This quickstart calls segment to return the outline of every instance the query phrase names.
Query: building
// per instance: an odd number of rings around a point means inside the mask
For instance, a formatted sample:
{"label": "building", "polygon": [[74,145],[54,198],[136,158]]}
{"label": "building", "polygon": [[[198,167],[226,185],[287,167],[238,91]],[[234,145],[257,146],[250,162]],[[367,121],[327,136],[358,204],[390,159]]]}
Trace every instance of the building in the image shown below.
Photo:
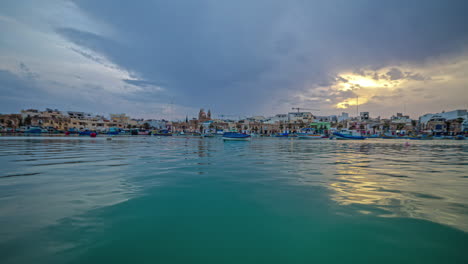
{"label": "building", "polygon": [[349,116],[349,114],[344,112],[343,111],[341,115],[337,117],[337,121],[340,122],[345,121],[350,119]]}
{"label": "building", "polygon": [[288,122],[295,123],[309,123],[313,121],[314,119],[314,117],[312,113],[310,112],[289,112],[288,115]]}
{"label": "building", "polygon": [[456,110],[447,112],[443,112],[434,114],[426,114],[420,117],[419,120],[420,130],[429,133],[460,133],[468,131],[468,126],[466,125],[468,121],[468,113],[466,109]]}

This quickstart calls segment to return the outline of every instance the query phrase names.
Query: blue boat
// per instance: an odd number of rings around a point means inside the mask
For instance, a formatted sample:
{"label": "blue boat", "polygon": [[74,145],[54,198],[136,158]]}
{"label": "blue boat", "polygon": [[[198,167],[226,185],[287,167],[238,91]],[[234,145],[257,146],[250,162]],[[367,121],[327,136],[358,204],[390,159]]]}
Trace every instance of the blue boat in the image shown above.
{"label": "blue boat", "polygon": [[88,130],[83,131],[79,132],[79,135],[82,136],[89,136],[93,133],[95,133],[97,136],[97,132],[92,131]]}
{"label": "blue boat", "polygon": [[32,127],[30,128],[23,133],[34,134],[39,134],[43,132],[41,128],[36,127]]}
{"label": "blue boat", "polygon": [[346,134],[338,132],[334,132],[333,135],[337,138],[335,139],[344,140],[362,140],[366,139],[366,137],[360,136],[355,136],[351,134]]}
{"label": "blue boat", "polygon": [[121,131],[121,129],[112,127],[110,128],[109,129],[107,133],[107,135],[119,135]]}
{"label": "blue boat", "polygon": [[250,135],[246,134],[239,133],[235,132],[225,132],[223,135],[223,140],[236,140],[243,141],[248,140],[252,137]]}
{"label": "blue boat", "polygon": [[287,133],[279,133],[274,135],[276,136],[274,137],[281,137],[285,138],[289,137],[289,134]]}

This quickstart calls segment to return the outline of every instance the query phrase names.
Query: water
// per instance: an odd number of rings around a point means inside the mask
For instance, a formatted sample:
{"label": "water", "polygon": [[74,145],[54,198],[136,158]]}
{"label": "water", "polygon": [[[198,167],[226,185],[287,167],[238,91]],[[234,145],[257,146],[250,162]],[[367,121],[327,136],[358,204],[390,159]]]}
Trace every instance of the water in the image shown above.
{"label": "water", "polygon": [[56,138],[0,137],[0,263],[311,263],[468,263],[468,143],[459,141],[410,141],[410,146],[405,146],[405,141],[376,139],[363,141],[297,140],[260,138],[247,142],[224,142],[218,138],[140,137],[118,138],[108,141],[103,138]]}

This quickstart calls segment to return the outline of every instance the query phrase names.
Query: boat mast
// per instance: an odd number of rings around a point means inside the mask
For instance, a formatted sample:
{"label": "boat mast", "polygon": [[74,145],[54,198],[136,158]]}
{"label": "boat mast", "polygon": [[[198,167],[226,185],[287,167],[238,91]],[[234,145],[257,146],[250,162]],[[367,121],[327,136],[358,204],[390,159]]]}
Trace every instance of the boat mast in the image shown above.
{"label": "boat mast", "polygon": [[357,109],[356,107],[357,114],[356,112],[358,118],[359,116],[359,98],[357,95],[357,101],[356,105]]}

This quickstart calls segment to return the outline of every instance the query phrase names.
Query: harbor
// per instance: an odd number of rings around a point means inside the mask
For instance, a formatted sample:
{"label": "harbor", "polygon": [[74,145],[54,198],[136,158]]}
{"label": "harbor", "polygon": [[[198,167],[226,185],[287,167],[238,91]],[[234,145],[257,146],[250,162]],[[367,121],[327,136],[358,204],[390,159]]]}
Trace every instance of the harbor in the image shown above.
{"label": "harbor", "polygon": [[[206,112],[201,108],[197,117],[183,120],[155,120],[133,119],[125,114],[111,114],[107,117],[88,113],[68,111],[63,112],[56,109],[48,109],[41,111],[34,109],[23,110],[18,114],[0,115],[0,135],[15,136],[21,135],[28,136],[40,135],[83,136],[177,136],[214,137],[229,133],[236,133],[243,134],[247,138],[265,137],[313,139],[364,140],[370,138],[419,140],[464,140],[468,135],[468,113],[466,109],[423,115],[416,119],[399,113],[388,118],[372,118],[368,112],[361,112],[359,116],[351,116],[344,112],[340,115],[319,116],[310,112],[291,112],[270,117],[257,116],[235,119],[224,119],[212,117],[211,111]],[[237,138],[244,137],[238,134]]]}
{"label": "harbor", "polygon": [[[243,262],[246,255],[255,262],[271,263],[316,261],[340,263],[354,261],[389,263],[405,263],[409,257],[425,263],[439,263],[443,262],[462,263],[468,260],[464,250],[468,237],[466,162],[468,141],[414,141],[407,147],[402,140],[372,139],[346,141],[334,140],[308,140],[261,137],[246,141],[224,141],[219,137],[212,138],[196,137],[118,136],[109,141],[105,137],[69,136],[19,136],[15,137],[0,137],[0,210],[2,217],[0,232],[0,248],[3,264],[18,263],[110,262],[114,263],[143,262],[150,259],[156,262],[170,262],[177,258],[177,262]],[[357,253],[364,248],[373,248],[366,255]]]}

